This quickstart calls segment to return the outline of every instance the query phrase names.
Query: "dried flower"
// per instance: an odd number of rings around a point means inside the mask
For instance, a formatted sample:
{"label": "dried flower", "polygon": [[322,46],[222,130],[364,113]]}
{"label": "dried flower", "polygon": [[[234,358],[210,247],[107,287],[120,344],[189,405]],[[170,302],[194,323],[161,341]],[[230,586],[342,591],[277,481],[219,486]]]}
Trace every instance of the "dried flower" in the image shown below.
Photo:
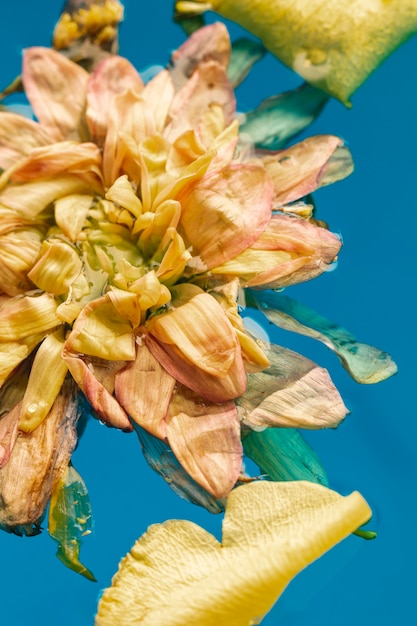
{"label": "dried flower", "polygon": [[[0,251],[0,360],[2,460],[0,483],[7,492],[9,464],[18,463],[22,441],[30,441],[45,461],[58,444],[39,436],[51,424],[67,399],[71,378],[83,392],[95,416],[110,426],[127,431],[137,430],[146,457],[183,496],[214,510],[243,476],[241,428],[292,427],[314,428],[335,427],[348,411],[325,370],[283,348],[265,345],[247,331],[240,313],[245,291],[249,306],[256,306],[259,290],[276,289],[316,277],[334,263],[341,246],[340,238],[312,218],[312,208],[302,199],[322,185],[345,177],[352,169],[350,155],[338,137],[318,136],[271,153],[248,144],[249,126],[240,138],[234,95],[228,75],[230,44],[226,29],[219,23],[197,31],[173,56],[171,69],[160,72],[146,85],[127,59],[110,55],[101,60],[91,74],[53,49],[31,48],[24,53],[22,81],[38,122],[7,112],[0,112]],[[51,460],[41,487],[30,488],[42,494],[42,505],[15,520],[1,512],[1,524],[11,530],[36,523],[58,483],[63,491],[63,466]],[[65,537],[66,561],[81,570],[71,552],[71,538]],[[174,452],[175,465],[160,462],[165,448]],[[272,309],[275,293],[267,303],[259,301],[260,308]],[[66,466],[75,441],[66,444]],[[27,371],[27,382],[22,382],[21,371]]]}

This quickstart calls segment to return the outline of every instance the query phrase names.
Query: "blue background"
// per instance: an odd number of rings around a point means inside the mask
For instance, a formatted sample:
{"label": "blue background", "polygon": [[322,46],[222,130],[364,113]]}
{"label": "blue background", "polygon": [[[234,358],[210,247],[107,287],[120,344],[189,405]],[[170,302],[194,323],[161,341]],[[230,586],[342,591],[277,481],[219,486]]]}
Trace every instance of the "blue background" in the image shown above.
{"label": "blue background", "polygon": [[[289,289],[288,293],[349,329],[358,339],[379,346],[392,354],[399,366],[399,375],[377,386],[360,386],[350,379],[333,354],[311,340],[280,331],[272,332],[273,341],[297,350],[328,368],[352,414],[338,430],[309,433],[308,438],[322,458],[333,488],[345,494],[358,488],[374,510],[372,526],[380,533],[373,543],[351,537],[297,576],[263,623],[267,626],[339,626],[410,623],[410,613],[415,615],[415,484],[416,410],[414,401],[416,381],[416,233],[417,129],[416,118],[417,80],[416,71],[417,37],[395,52],[353,97],[351,111],[333,100],[306,134],[334,133],[348,141],[356,163],[355,173],[348,179],[315,193],[320,218],[327,220],[334,231],[342,233],[344,244],[337,270],[310,283]],[[220,537],[221,519],[180,500],[144,462],[136,436],[123,434],[90,421],[73,462],[88,484],[95,517],[95,532],[83,542],[82,559],[99,580],[95,585],[65,568],[54,556],[56,545],[46,534],[29,539],[0,534],[0,623],[4,626],[91,626],[100,590],[108,585],[119,561],[149,524],[173,517],[193,520]],[[183,42],[183,31],[171,21],[172,1],[142,2],[126,0],[126,19],[121,30],[121,50],[140,70],[154,63],[165,64],[171,51]],[[59,2],[38,0],[3,4],[0,44],[0,86],[6,85],[20,72],[21,49],[33,45],[49,45],[52,29],[63,5]],[[301,80],[270,56],[255,67],[246,83],[237,91],[240,110],[250,110],[265,97],[299,85]]]}

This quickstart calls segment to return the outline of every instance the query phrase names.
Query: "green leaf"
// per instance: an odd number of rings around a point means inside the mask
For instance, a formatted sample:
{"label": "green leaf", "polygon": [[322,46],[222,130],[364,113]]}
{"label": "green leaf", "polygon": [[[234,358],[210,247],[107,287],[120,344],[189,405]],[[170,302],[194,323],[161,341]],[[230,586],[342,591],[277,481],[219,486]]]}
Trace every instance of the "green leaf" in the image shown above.
{"label": "green leaf", "polygon": [[87,489],[83,480],[74,467],[70,464],[53,491],[50,502],[48,521],[48,533],[58,544],[57,556],[67,567],[84,576],[89,580],[96,581],[93,573],[80,562],[79,557],[81,539],[92,532],[92,512]]}
{"label": "green leaf", "polygon": [[373,346],[358,342],[354,336],[344,328],[333,323],[315,311],[293,299],[271,291],[258,292],[251,290],[247,303],[254,299],[258,307],[270,322],[280,327],[315,339],[323,343],[337,354],[343,366],[356,381],[363,384],[373,384],[389,378],[397,372],[397,366],[389,354]]}
{"label": "green leaf", "polygon": [[328,486],[327,476],[318,456],[315,452],[296,429],[280,428],[267,428],[261,431],[252,431],[242,441],[245,454],[256,463],[267,480],[278,481],[305,480]]}
{"label": "green leaf", "polygon": [[298,89],[271,97],[265,100],[254,110],[246,114],[244,122],[240,125],[240,134],[249,136],[252,143],[258,148],[273,150],[277,150],[281,148],[292,138],[303,130],[316,119],[329,99],[327,95],[320,90],[305,83]]}

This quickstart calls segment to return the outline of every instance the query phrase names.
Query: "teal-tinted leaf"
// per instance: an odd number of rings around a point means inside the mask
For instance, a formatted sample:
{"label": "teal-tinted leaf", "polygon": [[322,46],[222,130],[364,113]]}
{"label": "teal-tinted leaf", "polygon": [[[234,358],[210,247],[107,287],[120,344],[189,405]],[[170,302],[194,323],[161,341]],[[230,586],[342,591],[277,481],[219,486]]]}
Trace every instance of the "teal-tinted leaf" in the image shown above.
{"label": "teal-tinted leaf", "polygon": [[266,50],[262,44],[251,39],[245,38],[241,38],[232,43],[230,60],[227,73],[231,82],[234,87],[238,85],[244,80],[254,64],[262,58],[265,54]]}
{"label": "teal-tinted leaf", "polygon": [[308,84],[304,84],[298,89],[271,97],[265,100],[253,111],[246,114],[244,123],[240,126],[240,134],[248,136],[251,142],[258,148],[273,150],[281,149],[287,142],[314,121],[321,111],[329,98],[324,92]]}
{"label": "teal-tinted leaf", "polygon": [[397,372],[397,366],[388,353],[367,344],[357,342],[354,336],[342,327],[332,323],[318,313],[295,300],[281,294],[270,291],[261,292],[251,291],[251,295],[259,308],[272,323],[282,328],[319,340],[337,354],[343,366],[356,381],[363,384],[373,384],[386,379]]}
{"label": "teal-tinted leaf", "polygon": [[151,468],[161,475],[177,495],[192,503],[203,507],[212,513],[221,513],[224,509],[224,500],[216,499],[193,480],[184,469],[176,458],[170,446],[163,441],[155,437],[139,426],[132,422],[138,436],[144,456]]}
{"label": "teal-tinted leaf", "polygon": [[48,531],[50,535],[58,544],[57,556],[66,566],[92,581],[96,581],[94,574],[79,561],[80,544],[83,537],[91,533],[92,527],[92,512],[87,489],[83,480],[73,466],[69,465],[65,473],[56,486],[51,496],[48,520]]}
{"label": "teal-tinted leaf", "polygon": [[320,462],[319,457],[296,429],[282,428],[267,428],[261,431],[253,431],[244,438],[242,443],[246,455],[255,462],[266,479],[276,481],[306,480],[328,486],[328,481],[325,471]]}

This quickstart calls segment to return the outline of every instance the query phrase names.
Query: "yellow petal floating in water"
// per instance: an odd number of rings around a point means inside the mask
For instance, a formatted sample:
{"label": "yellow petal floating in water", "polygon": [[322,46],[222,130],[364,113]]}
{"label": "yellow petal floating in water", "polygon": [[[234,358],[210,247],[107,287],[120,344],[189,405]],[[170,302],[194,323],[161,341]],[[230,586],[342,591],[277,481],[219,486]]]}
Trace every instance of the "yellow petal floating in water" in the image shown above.
{"label": "yellow petal floating in water", "polygon": [[122,560],[111,587],[105,591],[100,601],[95,626],[113,626],[118,623],[133,626],[181,626],[195,624],[199,626],[246,626],[259,623],[291,580],[297,573],[371,518],[371,511],[358,491],[344,497],[320,485],[299,481],[284,483],[257,482],[239,487],[232,492],[228,499],[221,543],[195,523],[173,520],[150,527],[147,533],[137,541],[131,552]]}
{"label": "yellow petal floating in water", "polygon": [[392,1],[386,0],[294,0],[209,0],[176,1],[176,8],[179,13],[200,13],[212,9],[224,17],[233,20],[261,39],[265,47],[288,66],[300,74],[305,80],[329,93],[347,104],[352,93],[357,89],[388,55],[417,31],[417,3],[413,0]]}

